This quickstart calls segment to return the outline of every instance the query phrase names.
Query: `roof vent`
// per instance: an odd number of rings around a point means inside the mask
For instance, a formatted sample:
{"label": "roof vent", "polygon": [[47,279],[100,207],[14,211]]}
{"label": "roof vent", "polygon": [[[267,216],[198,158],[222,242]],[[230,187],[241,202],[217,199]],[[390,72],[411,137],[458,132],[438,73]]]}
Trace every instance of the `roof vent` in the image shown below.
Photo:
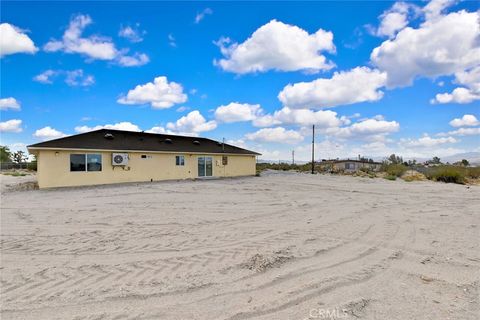
{"label": "roof vent", "polygon": [[200,145],[200,142],[198,140],[194,140],[193,143],[193,144],[198,145]]}
{"label": "roof vent", "polygon": [[165,143],[172,144],[172,140],[168,138],[164,140]]}
{"label": "roof vent", "polygon": [[107,139],[112,140],[114,139],[114,135],[110,133],[105,133],[104,138]]}

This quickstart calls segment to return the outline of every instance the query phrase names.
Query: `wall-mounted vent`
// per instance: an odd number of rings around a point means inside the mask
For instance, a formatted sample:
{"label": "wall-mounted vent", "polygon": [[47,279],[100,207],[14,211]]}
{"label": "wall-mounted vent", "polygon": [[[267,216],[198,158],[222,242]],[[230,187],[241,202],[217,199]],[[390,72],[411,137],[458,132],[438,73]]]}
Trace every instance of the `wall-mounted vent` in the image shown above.
{"label": "wall-mounted vent", "polygon": [[200,145],[200,142],[198,140],[194,140],[193,143],[193,144],[198,145]]}
{"label": "wall-mounted vent", "polygon": [[168,138],[163,141],[168,144],[172,144],[173,143],[171,139]]}
{"label": "wall-mounted vent", "polygon": [[114,139],[114,135],[110,133],[105,133],[104,138],[109,140],[113,140]]}

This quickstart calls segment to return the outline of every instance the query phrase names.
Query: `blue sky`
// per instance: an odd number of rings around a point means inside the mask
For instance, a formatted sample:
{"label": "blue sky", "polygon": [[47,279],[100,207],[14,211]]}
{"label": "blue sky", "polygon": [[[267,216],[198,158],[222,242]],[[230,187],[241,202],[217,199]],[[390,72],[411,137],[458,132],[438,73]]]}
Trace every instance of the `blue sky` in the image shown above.
{"label": "blue sky", "polygon": [[290,159],[291,150],[296,150],[297,159],[308,160],[311,124],[317,125],[317,158],[364,156],[381,157],[394,152],[409,157],[449,156],[458,153],[479,151],[480,115],[480,34],[478,1],[390,2],[250,2],[240,3],[218,2],[122,2],[48,3],[5,2],[1,2],[1,143],[20,150],[28,144],[103,127],[177,134],[199,135],[229,142],[261,152],[264,159]]}

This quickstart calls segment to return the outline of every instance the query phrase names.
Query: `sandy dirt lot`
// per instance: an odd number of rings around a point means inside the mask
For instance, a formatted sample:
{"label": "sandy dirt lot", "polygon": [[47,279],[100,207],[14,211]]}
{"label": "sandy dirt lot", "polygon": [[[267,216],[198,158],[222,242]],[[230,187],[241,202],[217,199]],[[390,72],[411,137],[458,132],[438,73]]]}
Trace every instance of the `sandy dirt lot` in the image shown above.
{"label": "sandy dirt lot", "polygon": [[3,190],[1,201],[1,319],[345,319],[479,319],[480,305],[480,188],[429,182],[408,182],[336,176],[283,173],[268,173],[261,177],[219,180],[170,182],[48,190],[13,191]]}

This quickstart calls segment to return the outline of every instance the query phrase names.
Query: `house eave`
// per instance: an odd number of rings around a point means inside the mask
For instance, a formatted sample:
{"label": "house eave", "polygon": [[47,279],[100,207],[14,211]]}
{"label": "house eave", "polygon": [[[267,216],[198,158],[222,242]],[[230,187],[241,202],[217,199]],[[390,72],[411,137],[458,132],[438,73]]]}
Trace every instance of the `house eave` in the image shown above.
{"label": "house eave", "polygon": [[97,152],[105,152],[128,153],[147,153],[170,154],[186,154],[217,155],[240,156],[258,156],[262,154],[258,153],[231,153],[221,152],[217,153],[209,152],[187,151],[160,151],[144,150],[112,149],[106,149],[84,148],[66,148],[44,147],[39,147],[27,146],[27,150],[32,154],[35,154],[42,150],[53,151],[74,151]]}

